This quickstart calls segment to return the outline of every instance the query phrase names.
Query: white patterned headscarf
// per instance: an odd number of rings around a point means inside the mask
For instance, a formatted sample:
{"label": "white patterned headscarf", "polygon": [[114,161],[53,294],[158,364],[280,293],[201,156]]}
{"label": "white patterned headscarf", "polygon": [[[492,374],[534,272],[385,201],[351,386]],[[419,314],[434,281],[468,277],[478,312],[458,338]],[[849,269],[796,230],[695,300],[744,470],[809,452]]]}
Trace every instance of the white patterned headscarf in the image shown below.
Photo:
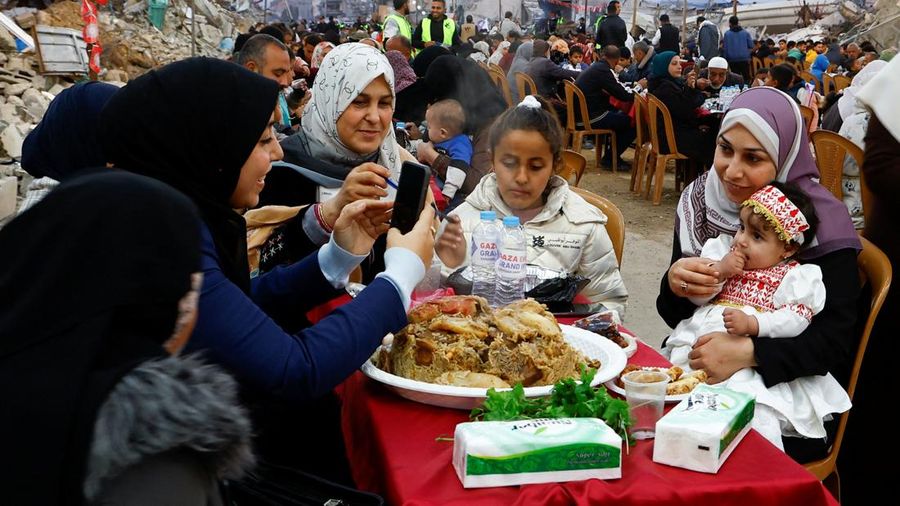
{"label": "white patterned headscarf", "polygon": [[393,128],[389,128],[377,153],[355,153],[340,140],[337,129],[338,119],[358,95],[379,76],[383,76],[395,98],[394,85],[394,72],[387,58],[375,48],[361,43],[347,43],[338,46],[329,52],[318,71],[312,90],[312,98],[304,110],[302,118],[302,130],[309,147],[310,155],[330,163],[351,169],[365,162],[375,162],[389,170],[394,181],[399,179],[401,162],[398,146]]}

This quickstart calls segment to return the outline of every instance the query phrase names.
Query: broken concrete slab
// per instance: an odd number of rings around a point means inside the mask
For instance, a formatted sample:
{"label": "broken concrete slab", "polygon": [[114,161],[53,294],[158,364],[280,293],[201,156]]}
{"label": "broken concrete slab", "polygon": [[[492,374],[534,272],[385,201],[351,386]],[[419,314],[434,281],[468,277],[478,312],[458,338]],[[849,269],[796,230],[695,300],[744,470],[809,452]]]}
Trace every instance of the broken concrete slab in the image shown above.
{"label": "broken concrete slab", "polygon": [[19,158],[22,154],[22,145],[24,141],[24,137],[15,124],[11,124],[0,132],[0,144],[8,157]]}
{"label": "broken concrete slab", "polygon": [[9,84],[4,91],[5,96],[20,96],[27,90],[31,89],[31,83],[19,83],[17,84]]}
{"label": "broken concrete slab", "polygon": [[11,216],[16,212],[17,202],[18,179],[15,177],[7,177],[0,180],[0,220],[3,220]]}

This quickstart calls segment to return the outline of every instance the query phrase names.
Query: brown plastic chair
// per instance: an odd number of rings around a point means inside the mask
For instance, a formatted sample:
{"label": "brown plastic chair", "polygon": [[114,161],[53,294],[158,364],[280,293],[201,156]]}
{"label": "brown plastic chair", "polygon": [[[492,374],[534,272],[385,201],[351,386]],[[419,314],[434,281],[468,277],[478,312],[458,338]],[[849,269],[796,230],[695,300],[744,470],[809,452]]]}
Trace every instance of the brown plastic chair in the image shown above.
{"label": "brown plastic chair", "polygon": [[488,72],[492,80],[498,88],[507,104],[508,108],[514,106],[509,85],[506,75],[501,71],[491,68]]}
{"label": "brown plastic chair", "polygon": [[810,124],[814,119],[815,113],[811,108],[803,105],[799,105],[801,115],[804,121],[808,128]]}
{"label": "brown plastic chair", "polygon": [[815,90],[822,94],[822,84],[818,78],[817,78],[811,73],[807,71],[800,71],[798,74],[800,78],[807,82],[812,82],[815,86]]}
{"label": "brown plastic chair", "polygon": [[632,170],[630,190],[635,193],[640,193],[645,170],[651,155],[652,149],[650,141],[650,133],[648,104],[647,99],[639,94],[634,94],[635,120],[636,125],[635,156],[635,162]]}
{"label": "brown plastic chair", "polygon": [[820,184],[825,187],[839,200],[843,199],[842,186],[843,168],[846,155],[852,156],[861,169],[863,160],[863,150],[853,142],[833,132],[824,130],[818,130],[810,135],[816,155],[816,163],[819,169],[820,177]]}
{"label": "brown plastic chair", "polygon": [[762,59],[758,57],[752,57],[751,61],[751,65],[752,75],[755,77],[757,73],[760,68],[765,68],[765,65]]}
{"label": "brown plastic chair", "polygon": [[491,63],[489,61],[487,65],[489,70],[494,71],[501,72],[499,73],[504,73],[502,67],[501,67],[497,64]]}
{"label": "brown plastic chair", "polygon": [[[866,317],[850,376],[847,392],[852,401],[854,395],[862,363],[871,332],[890,287],[892,279],[892,266],[886,255],[877,246],[860,236],[863,248],[857,259],[860,274],[861,286],[868,284],[871,294],[871,300],[868,315],[859,315]],[[838,428],[830,453],[826,458],[804,464],[805,468],[822,481],[835,498],[840,502],[840,481],[836,464],[851,409],[840,416]]]}
{"label": "brown plastic chair", "polygon": [[562,155],[563,167],[559,175],[568,181],[574,173],[575,181],[573,185],[570,182],[570,185],[577,187],[580,183],[582,177],[587,164],[586,158],[581,154],[577,152],[569,150],[563,150]]}
{"label": "brown plastic chair", "polygon": [[578,187],[569,187],[573,192],[584,198],[584,200],[598,208],[608,219],[606,225],[606,229],[612,243],[619,267],[621,268],[623,257],[625,237],[625,222],[624,217],[619,208],[606,198],[593,193]]}
{"label": "brown plastic chair", "polygon": [[822,86],[823,88],[823,95],[827,95],[831,92],[834,85],[834,79],[832,75],[827,72],[823,74]]}
{"label": "brown plastic chair", "polygon": [[515,72],[514,75],[516,83],[518,94],[520,100],[529,95],[538,95],[538,89],[532,77],[525,73],[521,72]]}
{"label": "brown plastic chair", "polygon": [[[590,117],[584,94],[577,85],[567,80],[564,83],[567,113],[566,118],[566,146],[568,146],[570,138],[573,150],[580,153],[584,135],[595,136],[595,153],[598,170],[602,156],[603,144],[603,136],[610,136],[611,154],[613,172],[617,173],[618,156],[615,131],[610,129],[596,129],[590,127]],[[579,117],[584,128],[579,129],[576,125]],[[576,98],[578,103],[576,108]]]}
{"label": "brown plastic chair", "polygon": [[[671,115],[666,105],[655,96],[648,93],[647,98],[649,107],[648,112],[652,155],[655,159],[655,169],[647,173],[647,181],[644,193],[645,197],[650,197],[651,183],[655,178],[655,188],[653,196],[653,205],[659,205],[661,200],[666,165],[669,160],[688,160],[688,156],[678,152]],[[663,123],[663,129],[669,152],[663,154],[660,139],[660,115]]]}
{"label": "brown plastic chair", "polygon": [[852,79],[846,76],[835,76],[832,78],[833,86],[833,91],[838,92],[850,86]]}

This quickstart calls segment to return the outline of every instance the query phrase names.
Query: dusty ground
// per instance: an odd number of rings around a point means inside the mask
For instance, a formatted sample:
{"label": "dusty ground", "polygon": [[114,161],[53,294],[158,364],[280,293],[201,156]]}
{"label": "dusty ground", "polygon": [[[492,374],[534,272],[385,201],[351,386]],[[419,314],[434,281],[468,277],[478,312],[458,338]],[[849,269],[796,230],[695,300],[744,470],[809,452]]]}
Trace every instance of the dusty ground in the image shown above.
{"label": "dusty ground", "polygon": [[[661,277],[667,268],[671,256],[675,207],[678,197],[674,190],[674,176],[671,172],[667,173],[661,205],[654,206],[651,201],[629,191],[631,172],[621,172],[617,174],[607,171],[598,172],[594,165],[592,152],[582,151],[588,159],[588,166],[579,186],[609,199],[622,211],[626,222],[626,232],[625,247],[622,265],[622,274],[629,293],[629,302],[624,324],[649,344],[658,347],[664,337],[669,334],[670,329],[656,313],[655,302]],[[631,162],[633,153],[630,149],[622,158]]]}

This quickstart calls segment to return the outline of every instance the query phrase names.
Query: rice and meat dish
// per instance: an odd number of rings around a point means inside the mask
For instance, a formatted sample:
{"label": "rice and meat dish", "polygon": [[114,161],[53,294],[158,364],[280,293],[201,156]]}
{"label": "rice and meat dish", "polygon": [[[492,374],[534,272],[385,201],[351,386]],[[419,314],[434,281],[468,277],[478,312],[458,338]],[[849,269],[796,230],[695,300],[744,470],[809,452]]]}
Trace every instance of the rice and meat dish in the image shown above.
{"label": "rice and meat dish", "polygon": [[586,357],[567,343],[555,318],[543,305],[531,299],[525,299],[493,311],[484,298],[472,296],[451,296],[424,303],[412,309],[409,314],[409,324],[396,334],[389,352],[383,348],[374,357],[375,365],[390,373],[407,378],[431,383],[486,388],[508,387],[520,382],[526,387],[552,385],[560,379],[579,376],[582,365],[599,368],[599,363]]}

